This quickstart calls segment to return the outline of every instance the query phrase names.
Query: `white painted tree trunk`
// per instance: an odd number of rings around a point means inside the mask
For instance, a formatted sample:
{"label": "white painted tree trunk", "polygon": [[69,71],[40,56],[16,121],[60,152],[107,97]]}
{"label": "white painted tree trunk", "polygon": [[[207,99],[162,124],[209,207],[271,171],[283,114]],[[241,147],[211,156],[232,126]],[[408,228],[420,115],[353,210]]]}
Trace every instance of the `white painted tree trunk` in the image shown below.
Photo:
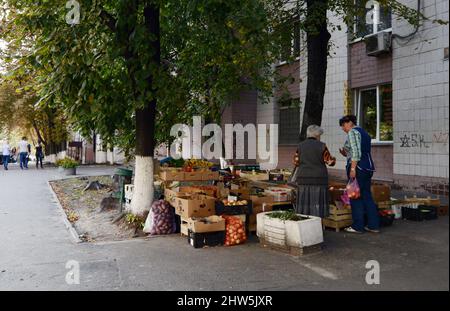
{"label": "white painted tree trunk", "polygon": [[142,216],[145,212],[150,210],[151,205],[153,201],[154,191],[154,176],[153,157],[136,156],[135,167],[133,198],[131,202],[131,208],[130,212],[135,215]]}

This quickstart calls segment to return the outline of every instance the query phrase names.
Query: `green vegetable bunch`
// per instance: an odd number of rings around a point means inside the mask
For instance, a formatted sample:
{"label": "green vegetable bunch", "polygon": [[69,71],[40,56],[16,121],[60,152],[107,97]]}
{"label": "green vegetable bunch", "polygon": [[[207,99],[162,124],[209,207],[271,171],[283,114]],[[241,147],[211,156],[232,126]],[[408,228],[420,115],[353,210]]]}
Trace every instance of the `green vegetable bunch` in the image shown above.
{"label": "green vegetable bunch", "polygon": [[67,157],[63,158],[65,159],[61,159],[56,161],[56,165],[62,167],[66,169],[70,168],[74,168],[78,166],[79,164],[79,162],[71,158]]}
{"label": "green vegetable bunch", "polygon": [[297,214],[296,213],[294,210],[288,210],[284,211],[275,211],[267,214],[268,217],[273,218],[277,218],[284,221],[298,221],[308,219],[307,217],[303,217]]}

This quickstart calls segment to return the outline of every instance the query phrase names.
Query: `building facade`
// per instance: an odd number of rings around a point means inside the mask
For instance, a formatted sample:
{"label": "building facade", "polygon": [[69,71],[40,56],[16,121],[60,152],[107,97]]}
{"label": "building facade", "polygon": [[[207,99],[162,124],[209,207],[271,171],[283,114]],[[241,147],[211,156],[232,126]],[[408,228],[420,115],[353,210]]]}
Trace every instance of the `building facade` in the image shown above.
{"label": "building facade", "polygon": [[[337,16],[329,12],[329,22],[340,25],[341,30],[331,32],[331,48],[328,64],[322,123],[325,133],[322,138],[338,161],[335,167],[329,170],[330,174],[338,178],[345,178],[345,158],[340,155],[339,148],[343,146],[346,136],[339,126],[338,119],[348,112],[358,116],[358,123],[367,130],[372,138],[372,153],[377,170],[373,178],[409,190],[430,192],[435,194],[448,196],[449,163],[449,63],[448,56],[449,38],[448,27],[432,21],[438,19],[449,21],[448,0],[402,0],[403,4],[420,11],[427,19],[417,29],[373,1],[368,5],[367,13],[376,16],[374,23],[366,23],[366,19],[357,20],[353,29],[348,29]],[[278,168],[292,168],[292,159],[298,143],[302,114],[302,105],[306,92],[307,58],[306,49],[300,49],[299,58],[293,63],[280,63],[274,66],[275,70],[291,75],[295,78],[289,86],[291,105],[286,105],[286,99],[276,92],[269,104],[258,104],[255,98],[252,103],[256,108],[256,124],[279,123],[279,145]],[[244,96],[245,106],[238,99],[229,110],[235,115],[252,115],[254,109],[249,107],[249,96]],[[228,114],[228,119],[236,119]],[[301,107],[292,104],[299,102]]]}

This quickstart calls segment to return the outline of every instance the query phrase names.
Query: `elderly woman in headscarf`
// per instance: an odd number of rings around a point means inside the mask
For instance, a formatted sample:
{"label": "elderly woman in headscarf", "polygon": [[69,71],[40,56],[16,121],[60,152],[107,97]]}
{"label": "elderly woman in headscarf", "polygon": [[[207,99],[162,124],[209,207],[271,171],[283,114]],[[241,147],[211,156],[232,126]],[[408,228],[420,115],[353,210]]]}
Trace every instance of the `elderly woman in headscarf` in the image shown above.
{"label": "elderly woman in headscarf", "polygon": [[316,125],[312,125],[307,128],[307,139],[299,144],[294,159],[294,164],[298,170],[296,178],[297,190],[297,201],[296,212],[302,214],[315,216],[323,218],[329,216],[329,203],[328,180],[328,173],[326,165],[334,166],[336,162],[336,158],[332,157],[325,143],[321,142],[320,138],[324,131],[322,128]]}

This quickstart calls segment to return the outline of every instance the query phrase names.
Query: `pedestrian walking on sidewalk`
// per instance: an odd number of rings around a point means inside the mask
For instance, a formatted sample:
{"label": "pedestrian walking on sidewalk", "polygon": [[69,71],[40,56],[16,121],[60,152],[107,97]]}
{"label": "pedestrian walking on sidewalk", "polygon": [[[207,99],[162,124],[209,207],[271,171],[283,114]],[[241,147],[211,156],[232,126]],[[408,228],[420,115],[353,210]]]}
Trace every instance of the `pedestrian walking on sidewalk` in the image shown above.
{"label": "pedestrian walking on sidewalk", "polygon": [[25,136],[21,138],[23,139],[19,142],[18,150],[19,148],[20,165],[20,167],[23,171],[24,167],[26,169],[28,169],[28,161],[27,161],[29,154],[28,150],[29,148],[29,142],[28,144],[27,139]]}
{"label": "pedestrian walking on sidewalk", "polygon": [[[361,196],[357,199],[350,199],[353,222],[352,226],[345,229],[345,231],[353,233],[361,233],[365,230],[371,232],[379,233],[380,222],[376,204],[373,199],[371,191],[371,181],[375,168],[371,153],[371,137],[365,130],[357,125],[357,118],[353,115],[348,115],[343,117],[339,120],[339,124],[344,132],[348,134],[344,147],[339,150],[341,154],[347,158],[346,170],[348,179],[356,179],[359,185]],[[365,216],[367,216],[367,226],[365,226]]]}
{"label": "pedestrian walking on sidewalk", "polygon": [[10,147],[7,140],[5,140],[2,147],[2,157],[3,165],[5,170],[8,170],[8,165],[11,153]]}
{"label": "pedestrian walking on sidewalk", "polygon": [[36,167],[38,170],[39,166],[39,162],[40,164],[41,169],[43,169],[43,159],[44,157],[43,148],[40,140],[38,140],[38,143],[35,148],[36,152]]}

